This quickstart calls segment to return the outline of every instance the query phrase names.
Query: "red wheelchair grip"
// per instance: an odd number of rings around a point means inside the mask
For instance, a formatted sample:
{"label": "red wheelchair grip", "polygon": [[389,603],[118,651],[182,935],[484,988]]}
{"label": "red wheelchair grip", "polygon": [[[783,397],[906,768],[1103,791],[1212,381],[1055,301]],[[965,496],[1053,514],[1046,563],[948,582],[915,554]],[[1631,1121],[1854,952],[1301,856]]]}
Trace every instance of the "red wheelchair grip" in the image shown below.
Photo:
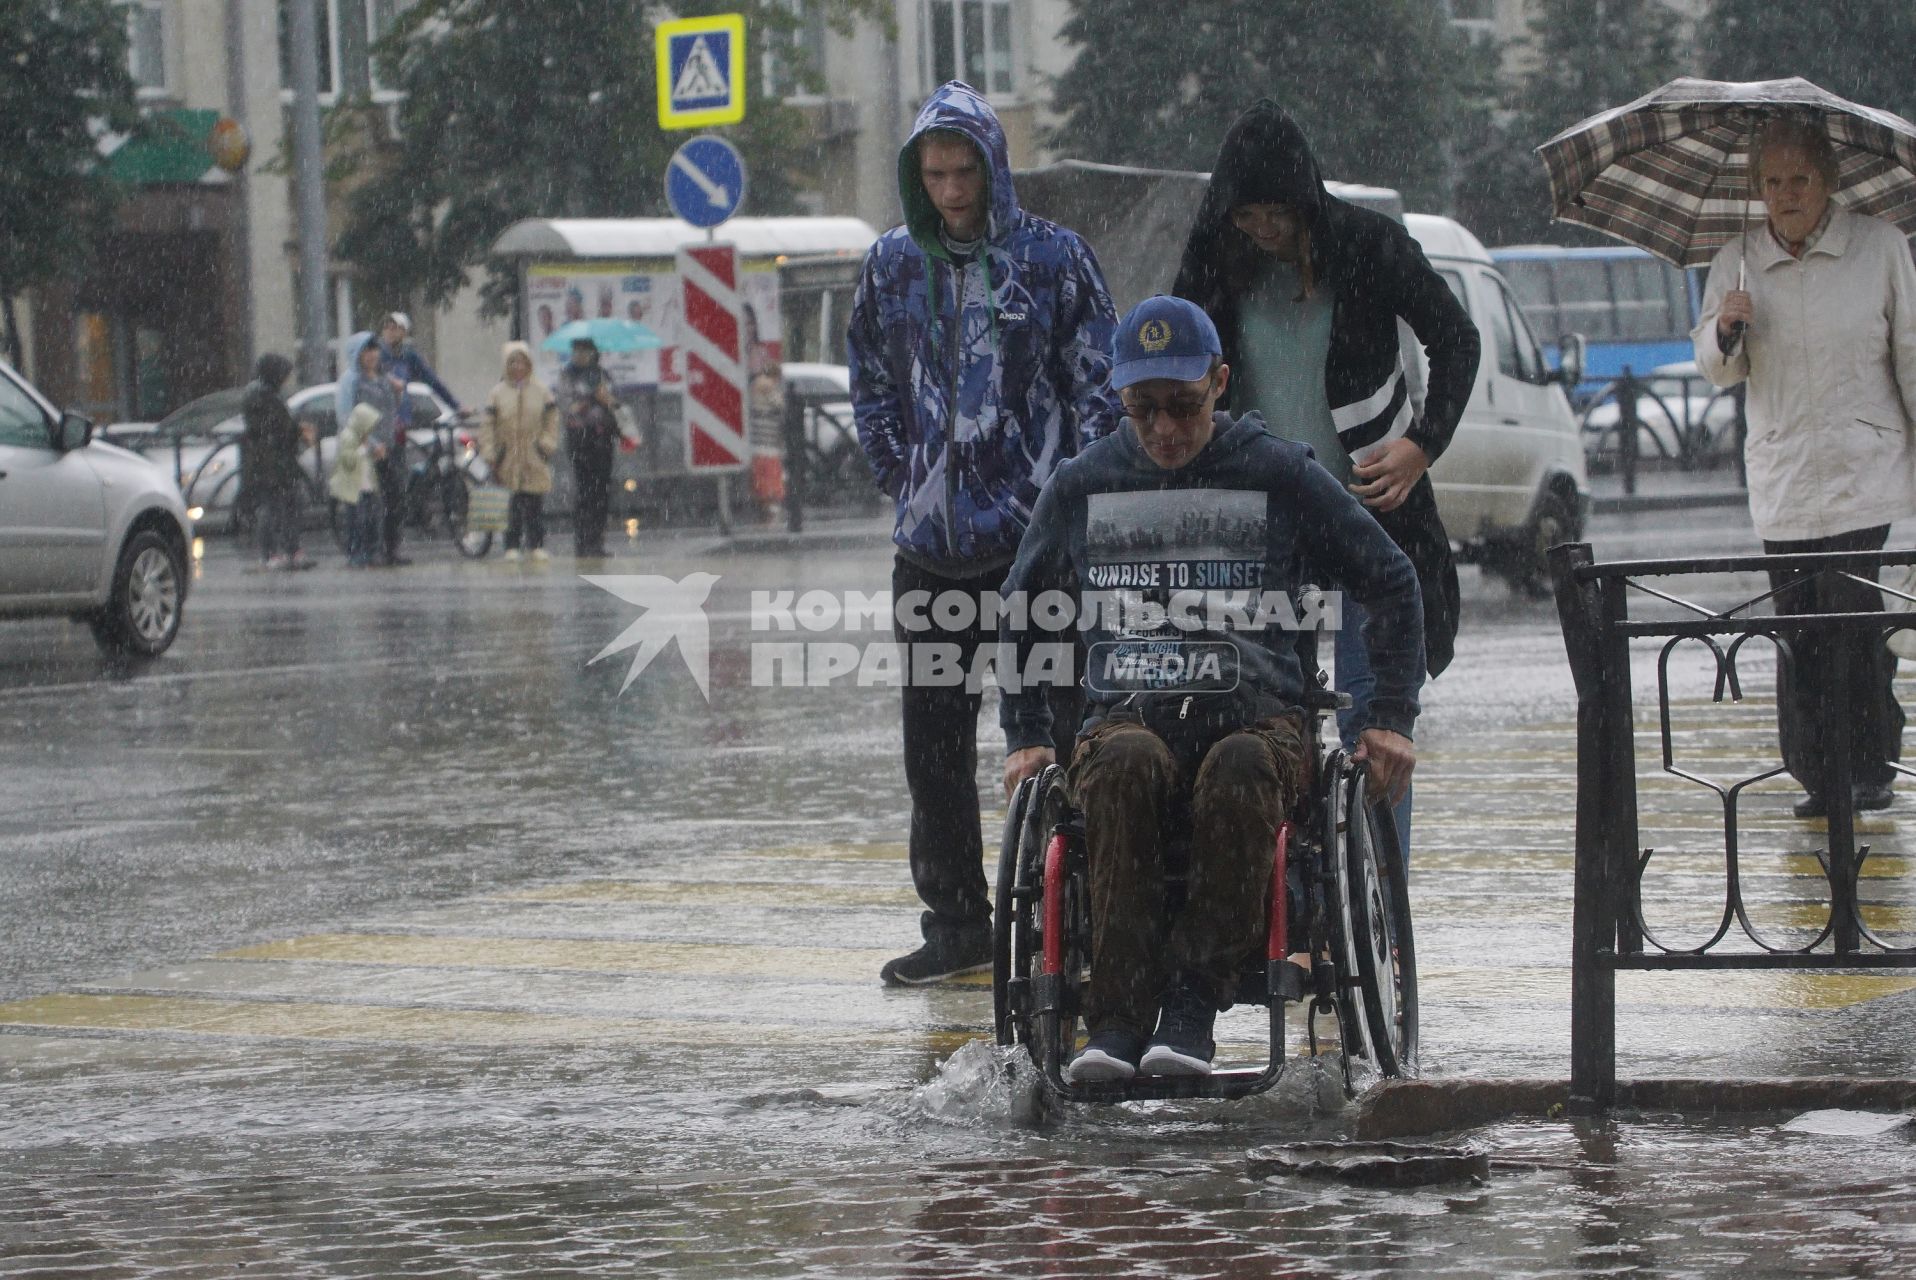
{"label": "red wheelchair grip", "polygon": [[1284,821],[1277,829],[1274,849],[1267,948],[1267,961],[1284,960],[1288,955],[1287,877],[1288,847],[1293,829],[1292,822]]}
{"label": "red wheelchair grip", "polygon": [[1066,837],[1061,833],[1054,833],[1047,846],[1044,863],[1043,884],[1043,928],[1043,972],[1048,975],[1060,975],[1064,966],[1064,893],[1066,870]]}

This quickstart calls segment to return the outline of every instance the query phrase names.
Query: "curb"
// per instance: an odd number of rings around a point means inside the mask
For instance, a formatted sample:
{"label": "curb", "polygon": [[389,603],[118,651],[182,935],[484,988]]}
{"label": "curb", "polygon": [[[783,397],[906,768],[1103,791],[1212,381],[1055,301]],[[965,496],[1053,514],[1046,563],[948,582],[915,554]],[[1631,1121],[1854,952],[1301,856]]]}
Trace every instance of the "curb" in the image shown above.
{"label": "curb", "polygon": [[[1449,1132],[1521,1117],[1553,1117],[1586,1108],[1572,1107],[1568,1080],[1511,1077],[1507,1079],[1399,1080],[1385,1082],[1361,1101],[1354,1136],[1367,1141]],[[1835,1108],[1899,1112],[1916,1106],[1916,1079],[1807,1077],[1727,1081],[1685,1078],[1654,1078],[1617,1082],[1615,1109],[1703,1114],[1795,1111]]]}
{"label": "curb", "polygon": [[1747,491],[1711,489],[1685,492],[1604,496],[1593,496],[1590,503],[1590,512],[1597,515],[1707,508],[1738,507],[1745,505],[1748,499]]}

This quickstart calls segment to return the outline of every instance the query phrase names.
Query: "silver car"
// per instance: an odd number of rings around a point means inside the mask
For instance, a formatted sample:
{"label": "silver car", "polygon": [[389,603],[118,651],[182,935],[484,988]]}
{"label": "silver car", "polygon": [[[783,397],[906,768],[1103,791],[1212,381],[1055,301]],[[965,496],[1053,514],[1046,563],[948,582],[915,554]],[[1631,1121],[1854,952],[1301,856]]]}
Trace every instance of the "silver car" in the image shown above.
{"label": "silver car", "polygon": [[163,466],[93,436],[92,423],[76,413],[60,413],[9,366],[0,361],[0,616],[67,616],[89,623],[103,649],[138,657],[155,657],[174,642],[188,590],[192,528],[174,479]]}

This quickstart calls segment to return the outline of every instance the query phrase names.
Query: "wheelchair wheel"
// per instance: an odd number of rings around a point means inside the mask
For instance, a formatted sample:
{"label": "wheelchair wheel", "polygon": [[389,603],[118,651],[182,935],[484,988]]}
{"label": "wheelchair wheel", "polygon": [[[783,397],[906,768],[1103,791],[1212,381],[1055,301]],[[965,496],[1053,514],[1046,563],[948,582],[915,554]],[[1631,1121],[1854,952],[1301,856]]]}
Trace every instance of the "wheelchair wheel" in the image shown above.
{"label": "wheelchair wheel", "polygon": [[1362,1000],[1358,993],[1358,961],[1355,943],[1354,898],[1347,847],[1352,839],[1352,800],[1362,798],[1363,772],[1341,751],[1333,752],[1325,763],[1320,863],[1323,941],[1329,954],[1332,973],[1330,1003],[1337,1019],[1340,1046],[1346,1063],[1346,1091],[1353,1089],[1348,1063],[1353,1057],[1374,1061]]}
{"label": "wheelchair wheel", "polygon": [[1346,837],[1340,850],[1349,894],[1349,941],[1370,1058],[1382,1076],[1398,1076],[1414,1071],[1417,1042],[1417,992],[1415,958],[1407,888],[1390,811],[1369,801],[1365,772],[1359,767],[1348,781]]}
{"label": "wheelchair wheel", "polygon": [[994,1026],[999,1045],[1032,1044],[1034,1035],[1032,1024],[1034,960],[1041,955],[1041,916],[1044,851],[1057,806],[1054,800],[1063,772],[1054,766],[1023,782],[1012,798],[1002,836],[993,915],[993,978]]}

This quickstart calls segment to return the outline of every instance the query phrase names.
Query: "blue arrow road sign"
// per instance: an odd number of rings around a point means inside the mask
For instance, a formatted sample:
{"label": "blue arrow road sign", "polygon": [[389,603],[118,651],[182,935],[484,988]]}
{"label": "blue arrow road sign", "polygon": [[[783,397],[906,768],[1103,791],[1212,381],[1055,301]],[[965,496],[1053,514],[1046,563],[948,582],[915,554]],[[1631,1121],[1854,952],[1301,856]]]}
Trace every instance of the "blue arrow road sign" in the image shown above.
{"label": "blue arrow road sign", "polygon": [[665,186],[668,203],[676,215],[695,226],[708,228],[718,226],[736,213],[744,197],[745,173],[742,158],[733,146],[721,138],[701,135],[687,141],[674,154],[667,168]]}

